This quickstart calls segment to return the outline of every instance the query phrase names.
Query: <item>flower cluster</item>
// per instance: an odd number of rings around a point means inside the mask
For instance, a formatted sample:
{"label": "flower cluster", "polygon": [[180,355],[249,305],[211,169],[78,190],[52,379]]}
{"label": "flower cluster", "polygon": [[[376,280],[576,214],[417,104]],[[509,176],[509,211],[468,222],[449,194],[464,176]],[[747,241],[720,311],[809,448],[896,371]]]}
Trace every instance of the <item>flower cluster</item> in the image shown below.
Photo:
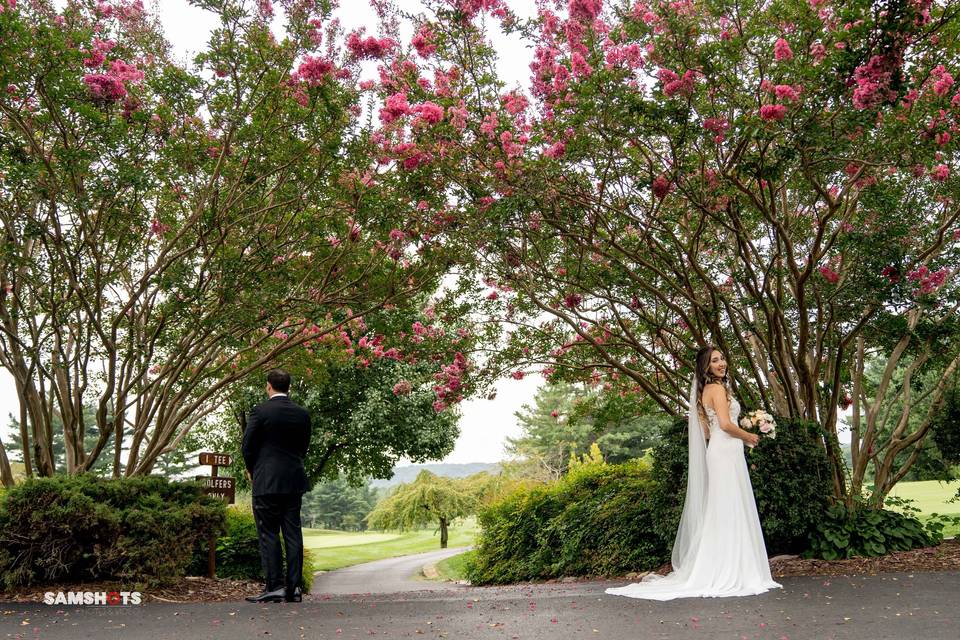
{"label": "flower cluster", "polygon": [[949,274],[949,270],[945,268],[932,272],[924,264],[921,267],[907,274],[907,279],[920,285],[914,292],[915,295],[922,295],[931,293],[937,290],[945,283],[946,279]]}
{"label": "flower cluster", "polygon": [[433,388],[437,398],[433,405],[436,412],[444,411],[451,399],[458,402],[462,399],[463,382],[462,378],[467,371],[469,364],[462,352],[457,352],[453,363],[445,366],[434,376],[438,383]]}
{"label": "flower cluster", "polygon": [[761,435],[772,439],[776,439],[776,424],[773,416],[762,410],[757,410],[747,414],[739,420],[740,426],[744,429],[750,431],[757,428]]}
{"label": "flower cluster", "polygon": [[363,38],[359,32],[353,32],[347,38],[346,45],[355,59],[382,59],[394,50],[398,44],[390,38],[378,38],[371,36]]}

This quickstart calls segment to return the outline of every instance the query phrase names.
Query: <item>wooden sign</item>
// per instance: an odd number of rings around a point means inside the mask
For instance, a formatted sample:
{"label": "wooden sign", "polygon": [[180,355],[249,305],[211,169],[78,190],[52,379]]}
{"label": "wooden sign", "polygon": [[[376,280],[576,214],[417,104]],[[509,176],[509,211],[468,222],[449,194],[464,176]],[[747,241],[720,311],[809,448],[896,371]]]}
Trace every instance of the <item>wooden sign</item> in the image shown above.
{"label": "wooden sign", "polygon": [[[223,499],[229,504],[235,504],[235,480],[231,477],[218,477],[218,466],[230,466],[231,458],[228,454],[207,452],[201,452],[199,456],[199,464],[212,466],[211,476],[199,476],[195,478],[202,483],[204,494],[213,496]],[[212,536],[208,542],[208,577],[215,578],[216,554],[216,537]]]}
{"label": "wooden sign", "polygon": [[231,458],[228,454],[204,452],[199,454],[199,465],[224,466],[229,466],[232,462]]}
{"label": "wooden sign", "polygon": [[202,483],[205,494],[225,499],[229,505],[235,503],[235,480],[231,477],[203,476],[199,476],[195,478]]}

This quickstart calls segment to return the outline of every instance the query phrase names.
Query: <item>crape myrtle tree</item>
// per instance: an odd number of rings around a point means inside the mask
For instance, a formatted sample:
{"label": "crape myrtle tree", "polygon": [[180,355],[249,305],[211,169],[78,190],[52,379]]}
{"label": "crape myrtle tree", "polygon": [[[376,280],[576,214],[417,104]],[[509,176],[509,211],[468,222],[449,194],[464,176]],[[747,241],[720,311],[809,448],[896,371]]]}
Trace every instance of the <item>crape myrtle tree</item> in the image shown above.
{"label": "crape myrtle tree", "polygon": [[[373,478],[391,478],[396,464],[402,459],[417,462],[442,458],[452,450],[459,434],[457,402],[481,386],[481,380],[461,351],[473,351],[473,339],[464,318],[442,318],[434,307],[426,306],[419,312],[395,310],[379,311],[354,320],[322,345],[288,351],[279,363],[292,374],[291,398],[306,408],[311,416],[312,435],[305,466],[310,483],[342,479],[358,486]],[[248,413],[254,405],[265,400],[265,375],[259,374],[230,389],[220,421],[200,427],[201,440],[211,448],[234,453],[233,473],[241,487],[250,486],[243,472],[240,444]]]}
{"label": "crape myrtle tree", "polygon": [[[433,291],[453,256],[462,255],[442,218],[422,202],[434,201],[435,184],[410,175],[410,167],[379,151],[363,113],[359,76],[364,40],[344,35],[331,15],[335,2],[292,1],[194,0],[221,18],[205,50],[187,67],[176,63],[157,23],[138,0],[3,1],[0,13],[0,364],[13,375],[20,406],[18,419],[26,476],[87,472],[106,454],[115,476],[145,474],[216,408],[229,386],[290,350],[318,344],[372,310],[405,303],[421,290]],[[63,428],[65,465],[55,464],[53,430]],[[0,446],[0,470],[4,484],[13,482],[7,455]],[[282,35],[270,31],[275,10],[286,12]],[[95,423],[99,437],[87,447],[86,432]],[[83,409],[88,402],[97,407],[93,419]]]}
{"label": "crape myrtle tree", "polygon": [[[446,179],[459,198],[458,224],[484,230],[482,250],[459,292],[484,300],[477,312],[508,325],[499,366],[537,367],[551,379],[588,380],[613,392],[646,394],[671,415],[685,412],[692,357],[698,347],[711,342],[731,358],[734,389],[746,407],[820,422],[832,466],[834,498],[851,502],[861,493],[867,464],[875,466],[878,502],[911,463],[893,464],[901,453],[921,447],[948,380],[959,364],[957,269],[960,265],[960,181],[956,167],[960,97],[957,84],[959,4],[913,0],[882,2],[821,0],[657,2],[582,0],[538,3],[538,16],[520,22],[501,1],[431,2],[418,30],[417,54],[467,85],[432,82],[383,88],[390,121],[425,118],[413,105],[438,104],[447,115],[408,144],[422,153],[441,147],[460,164]],[[487,32],[495,27],[514,32],[533,48],[530,82],[526,87],[504,87],[497,77]],[[910,377],[937,369],[920,420],[911,421]],[[838,411],[852,403],[853,469],[847,471],[837,437]],[[883,375],[870,393],[858,382],[868,357],[884,358]],[[897,422],[882,439],[879,421],[891,395],[900,394]],[[891,384],[896,368],[906,368],[903,386]]]}

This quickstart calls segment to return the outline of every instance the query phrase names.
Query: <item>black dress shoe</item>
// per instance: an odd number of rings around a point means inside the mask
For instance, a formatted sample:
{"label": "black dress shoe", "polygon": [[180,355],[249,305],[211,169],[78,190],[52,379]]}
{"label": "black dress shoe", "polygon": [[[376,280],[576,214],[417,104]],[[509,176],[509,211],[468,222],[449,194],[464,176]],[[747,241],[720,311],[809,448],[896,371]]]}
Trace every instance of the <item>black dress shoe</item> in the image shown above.
{"label": "black dress shoe", "polygon": [[300,587],[296,587],[291,593],[289,590],[285,590],[285,600],[288,602],[302,602],[302,593]]}
{"label": "black dress shoe", "polygon": [[249,596],[244,599],[249,602],[253,603],[274,602],[280,602],[284,600],[285,596],[285,588],[280,588],[272,591],[265,591],[255,596]]}

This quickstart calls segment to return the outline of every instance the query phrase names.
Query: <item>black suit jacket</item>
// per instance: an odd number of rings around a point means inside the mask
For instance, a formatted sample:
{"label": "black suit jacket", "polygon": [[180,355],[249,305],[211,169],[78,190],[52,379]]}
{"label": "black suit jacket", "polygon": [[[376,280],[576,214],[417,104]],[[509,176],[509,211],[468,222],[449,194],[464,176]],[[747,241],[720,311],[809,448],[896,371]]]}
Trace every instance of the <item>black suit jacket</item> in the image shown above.
{"label": "black suit jacket", "polygon": [[304,464],[311,435],[310,415],[307,411],[284,396],[275,396],[253,408],[248,417],[242,444],[242,452],[247,470],[251,473],[253,482],[253,496],[268,494],[303,494],[309,489]]}

